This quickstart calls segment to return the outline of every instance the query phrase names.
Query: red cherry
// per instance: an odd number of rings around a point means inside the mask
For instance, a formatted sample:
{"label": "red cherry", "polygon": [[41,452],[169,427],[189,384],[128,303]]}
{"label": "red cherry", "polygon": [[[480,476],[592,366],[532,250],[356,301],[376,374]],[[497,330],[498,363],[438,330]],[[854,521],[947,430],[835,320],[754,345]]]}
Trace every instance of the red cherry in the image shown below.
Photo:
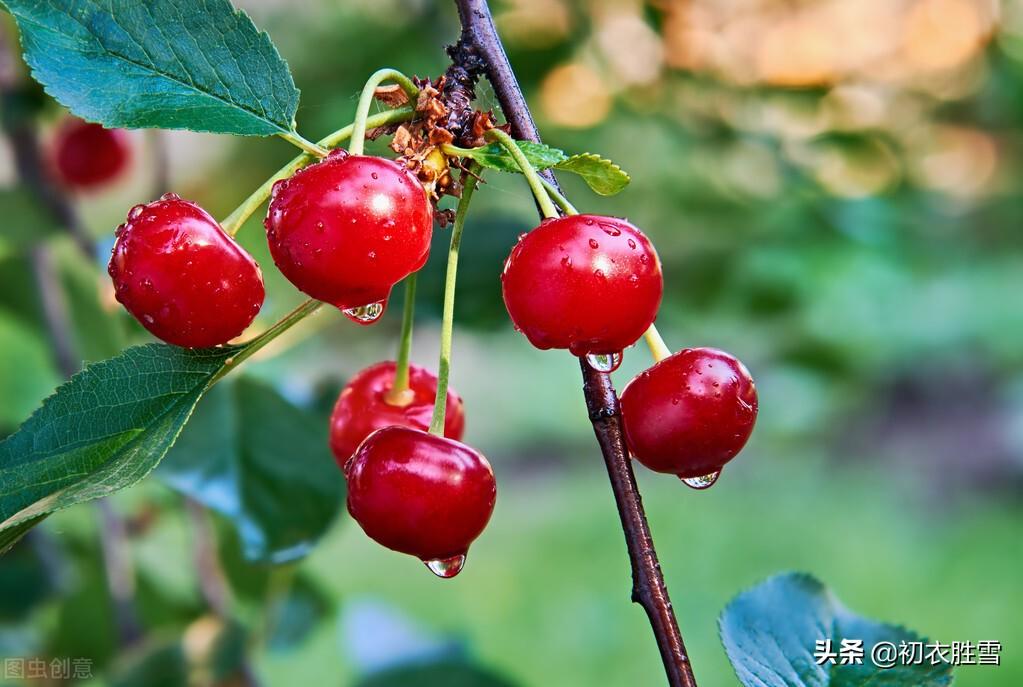
{"label": "red cherry", "polygon": [[346,310],[379,304],[361,316],[350,312],[353,318],[368,324],[378,318],[394,284],[424,265],[428,257],[432,232],[433,211],[425,190],[413,174],[393,161],[376,157],[348,155],[345,151],[335,150],[325,159],[276,184],[265,224],[271,253],[278,268],[293,284],[308,295]]}
{"label": "red cherry", "polygon": [[711,348],[684,349],[668,357],[636,376],[621,394],[621,410],[627,442],[633,457],[652,470],[692,478],[714,475],[742,449],[752,432],[757,413],[758,402],[754,381],[742,363],[730,354]]}
{"label": "red cherry", "polygon": [[197,205],[168,193],[157,201],[131,208],[126,223],[118,227],[108,271],[113,281],[116,297],[147,330],[166,342],[185,347],[206,347],[222,344],[241,334],[258,313],[265,297],[261,271],[253,258],[231,238],[210,215]]}
{"label": "red cherry", "polygon": [[[384,361],[371,366],[361,371],[350,380],[339,395],[331,417],[330,445],[336,459],[342,467],[369,434],[384,427],[395,425],[427,430],[431,422],[437,390],[437,378],[432,372],[414,365],[409,366],[409,397],[404,405],[390,403],[386,398],[393,385],[396,369],[395,361]],[[463,403],[458,394],[448,388],[444,435],[452,439],[461,440],[465,424]]]}
{"label": "red cherry", "polygon": [[481,533],[491,517],[496,497],[496,484],[491,466],[482,454],[460,442],[407,427],[392,426],[375,431],[360,445],[347,465],[345,471],[348,485],[348,510],[370,538],[388,548],[420,558],[439,576],[450,577],[459,572],[469,546]]}
{"label": "red cherry", "polygon": [[126,169],[132,156],[131,141],[127,132],[120,129],[107,129],[98,124],[85,122],[76,118],[70,118],[58,129],[53,144],[53,161],[55,170],[62,183],[70,188],[85,189],[98,187],[112,181]]}
{"label": "red cherry", "polygon": [[504,302],[512,321],[538,349],[566,348],[576,355],[609,355],[619,353],[640,338],[655,318],[662,297],[663,283],[660,262],[652,245],[641,231],[625,220],[595,215],[577,215],[544,221],[541,225],[522,237],[506,261],[502,277]]}

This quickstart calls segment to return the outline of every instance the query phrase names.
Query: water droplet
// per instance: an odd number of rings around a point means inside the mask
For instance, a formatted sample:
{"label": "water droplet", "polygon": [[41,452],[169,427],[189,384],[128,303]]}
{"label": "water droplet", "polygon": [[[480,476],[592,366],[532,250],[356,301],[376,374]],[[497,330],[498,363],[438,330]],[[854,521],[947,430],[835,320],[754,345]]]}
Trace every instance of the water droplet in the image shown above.
{"label": "water droplet", "polygon": [[154,289],[154,285],[151,279],[147,278],[142,281],[142,285],[146,290],[153,291]]}
{"label": "water droplet", "polygon": [[128,219],[133,220],[137,219],[142,214],[145,209],[145,205],[141,204],[137,204],[131,208],[128,214]]}
{"label": "water droplet", "polygon": [[318,221],[315,225],[316,232],[319,233],[323,233],[324,231],[324,224],[322,221]]}
{"label": "water droplet", "polygon": [[707,475],[696,477],[680,477],[680,480],[689,487],[698,490],[707,489],[717,482],[721,472],[719,471]]}
{"label": "water droplet", "polygon": [[447,579],[455,576],[462,570],[467,556],[463,554],[444,559],[437,559],[424,562],[430,571],[439,577]]}
{"label": "water droplet", "polygon": [[154,323],[154,319],[151,315],[147,314],[143,314],[143,319],[145,323],[150,324],[150,325]]}
{"label": "water droplet", "polygon": [[371,177],[375,180],[379,178],[379,176],[377,172],[372,172],[371,175]]}
{"label": "water droplet", "polygon": [[598,242],[594,239],[590,238],[592,239],[589,239],[589,244],[592,249],[597,249],[599,246]]}
{"label": "water droplet", "polygon": [[328,158],[331,159],[343,160],[349,156],[349,154],[347,150],[340,148],[335,148],[328,154]]}
{"label": "water droplet", "polygon": [[615,237],[621,235],[621,229],[614,225],[609,223],[600,223],[600,227],[604,232],[610,236]]}
{"label": "water droplet", "polygon": [[177,194],[172,192],[164,193],[160,198],[160,200],[165,201],[180,200],[181,196]]}
{"label": "water droplet", "polygon": [[648,256],[646,254],[642,254],[639,259],[642,264],[646,264],[649,260]]}
{"label": "water droplet", "polygon": [[114,234],[116,238],[121,236],[121,235],[124,231],[126,227],[126,224],[121,224],[116,227]]}
{"label": "water droplet", "polygon": [[599,269],[594,270],[594,276],[601,279],[605,278],[605,275],[603,271]]}
{"label": "water droplet", "polygon": [[588,365],[596,371],[604,373],[609,373],[615,371],[621,364],[623,356],[621,352],[617,352],[612,354],[588,354],[585,359]]}
{"label": "water droplet", "polygon": [[342,312],[351,320],[359,324],[366,325],[371,324],[378,320],[384,312],[386,303],[383,301],[378,302],[352,308],[343,309]]}
{"label": "water droplet", "polygon": [[571,257],[566,255],[562,257],[561,261],[561,265],[566,268],[572,268],[572,261]]}
{"label": "water droplet", "polygon": [[633,239],[629,238],[627,241],[628,245],[630,249],[636,249],[637,245],[635,241]]}
{"label": "water droplet", "polygon": [[584,222],[587,226],[591,226],[594,224],[594,220],[590,219],[588,219]]}
{"label": "water droplet", "polygon": [[368,258],[372,260],[376,259],[377,255],[375,251],[369,251],[368,254]]}

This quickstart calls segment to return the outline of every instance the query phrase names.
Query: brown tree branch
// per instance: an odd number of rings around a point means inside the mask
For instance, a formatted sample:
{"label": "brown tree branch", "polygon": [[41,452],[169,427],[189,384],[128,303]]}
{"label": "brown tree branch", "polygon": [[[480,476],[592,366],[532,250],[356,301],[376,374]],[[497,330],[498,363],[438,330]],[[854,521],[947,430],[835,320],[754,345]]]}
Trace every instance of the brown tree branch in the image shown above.
{"label": "brown tree branch", "polygon": [[[671,687],[696,687],[696,682],[663,578],[622,432],[618,399],[610,377],[591,368],[584,360],[580,360],[586,404],[606,465],[620,516],[632,567],[633,581],[632,600],[644,606],[652,626]],[[462,28],[460,40],[449,52],[456,63],[461,55],[470,55],[474,62],[464,65],[469,74],[483,72],[492,85],[504,116],[511,126],[512,135],[517,139],[539,142],[539,136],[528,107],[495,28],[486,0],[456,0]],[[543,175],[557,186],[557,181],[549,171]]]}

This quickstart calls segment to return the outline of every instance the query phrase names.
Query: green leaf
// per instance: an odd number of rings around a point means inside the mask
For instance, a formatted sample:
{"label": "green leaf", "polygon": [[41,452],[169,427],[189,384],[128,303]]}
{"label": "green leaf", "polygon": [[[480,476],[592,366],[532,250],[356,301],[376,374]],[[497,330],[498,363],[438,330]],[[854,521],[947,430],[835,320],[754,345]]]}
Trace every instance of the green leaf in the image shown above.
{"label": "green leaf", "polygon": [[23,542],[0,560],[0,587],[4,592],[0,597],[0,623],[9,623],[22,620],[36,607],[56,592],[56,581],[45,561],[43,554],[44,543],[30,539]]}
{"label": "green leaf", "polygon": [[570,172],[579,175],[595,193],[606,196],[615,195],[624,189],[631,181],[630,176],[616,164],[593,153],[576,154],[558,163],[553,167],[557,170]]}
{"label": "green leaf", "polygon": [[[491,144],[461,152],[462,156],[469,157],[476,161],[484,167],[505,172],[520,172],[519,168],[513,157],[498,143]],[[517,145],[535,169],[546,169],[568,159],[567,155],[561,150],[544,145],[527,141],[515,141]]]}
{"label": "green leaf", "polygon": [[266,34],[257,30],[247,15],[234,9],[227,0],[22,0],[0,0],[17,20],[27,63],[49,94],[79,116],[111,127],[184,129],[244,135],[273,135],[292,131],[299,97],[287,66]]}
{"label": "green leaf", "polygon": [[129,348],[116,357],[87,367],[62,386],[13,434],[0,443],[0,548],[30,520],[37,520],[52,511],[109,494],[133,484],[149,473],[171,446],[201,396],[233,357],[246,350],[245,346],[191,351],[161,343]]}
{"label": "green leaf", "polygon": [[448,659],[435,662],[416,663],[387,669],[364,678],[357,683],[357,687],[405,687],[409,685],[419,685],[426,687],[514,687],[514,684],[504,677],[460,659]]}
{"label": "green leaf", "polygon": [[219,386],[204,399],[186,430],[161,466],[158,475],[168,485],[228,517],[238,529],[246,559],[282,564],[306,555],[334,521],[344,501],[343,479],[328,447],[327,422],[290,404],[269,386],[245,376],[234,383]]}
{"label": "green leaf", "polygon": [[[952,682],[951,664],[942,662],[934,665],[927,661],[920,665],[896,665],[889,669],[878,668],[871,661],[871,651],[879,642],[892,642],[897,648],[901,642],[927,642],[927,640],[903,628],[866,619],[845,608],[821,582],[806,574],[786,574],[776,576],[737,596],[725,609],[718,620],[722,642],[740,680],[745,687],[910,687],[944,687]],[[863,641],[863,664],[840,665],[829,661],[820,666],[815,656],[816,642],[830,639],[834,653],[839,651],[842,639]]]}

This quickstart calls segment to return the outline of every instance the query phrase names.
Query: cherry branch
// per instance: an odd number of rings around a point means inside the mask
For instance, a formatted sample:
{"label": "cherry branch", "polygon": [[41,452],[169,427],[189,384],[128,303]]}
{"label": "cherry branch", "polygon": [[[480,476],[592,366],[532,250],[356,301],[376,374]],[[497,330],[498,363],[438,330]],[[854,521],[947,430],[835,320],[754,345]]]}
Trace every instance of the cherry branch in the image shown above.
{"label": "cherry branch", "polygon": [[[598,372],[581,359],[584,394],[591,421],[605,461],[621,520],[632,567],[633,581],[632,599],[644,608],[649,618],[671,687],[697,687],[691,666],[664,581],[623,436],[618,398],[609,375]],[[466,75],[476,78],[484,74],[492,85],[503,113],[516,139],[540,142],[539,136],[529,109],[496,30],[486,0],[456,0],[462,31],[459,41],[448,50],[455,66],[448,73],[455,71],[461,77],[459,85],[464,87]],[[557,180],[549,170],[541,175],[560,194]]]}

